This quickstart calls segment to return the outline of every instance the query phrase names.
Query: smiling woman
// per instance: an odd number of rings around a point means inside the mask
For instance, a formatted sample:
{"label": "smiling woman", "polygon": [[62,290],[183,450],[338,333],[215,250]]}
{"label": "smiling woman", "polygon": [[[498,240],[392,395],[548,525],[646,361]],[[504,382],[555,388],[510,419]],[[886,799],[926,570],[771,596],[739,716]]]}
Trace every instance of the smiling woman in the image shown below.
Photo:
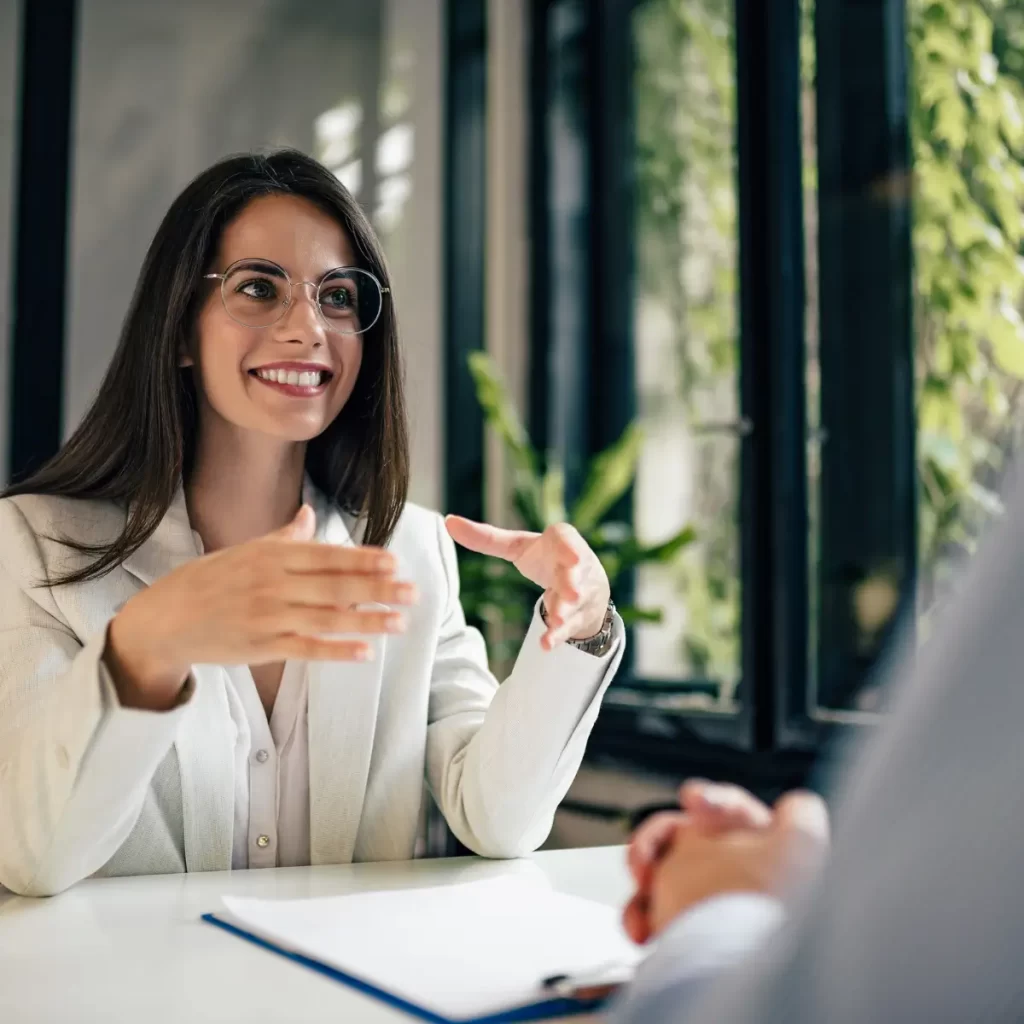
{"label": "smiling woman", "polygon": [[[87,876],[411,858],[421,817],[424,779],[457,838],[481,855],[515,856],[538,847],[578,766],[603,694],[621,658],[624,640],[600,562],[576,532],[563,524],[533,535],[440,516],[407,502],[409,456],[401,361],[387,267],[366,216],[333,174],[300,152],[231,157],[198,176],[172,204],[148,252],[111,366],[83,422],[53,460],[0,499],[0,819],[19,827],[0,831],[0,884],[27,894],[54,893]],[[479,633],[467,627],[460,604],[454,541],[512,562],[544,591],[515,667],[499,691]]]}

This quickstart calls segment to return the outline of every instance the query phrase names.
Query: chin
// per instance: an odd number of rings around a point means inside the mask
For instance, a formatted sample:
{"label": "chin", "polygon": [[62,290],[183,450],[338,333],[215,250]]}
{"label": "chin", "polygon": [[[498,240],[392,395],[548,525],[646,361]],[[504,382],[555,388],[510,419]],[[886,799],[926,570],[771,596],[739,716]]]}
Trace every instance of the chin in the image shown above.
{"label": "chin", "polygon": [[314,424],[288,424],[278,423],[265,427],[262,432],[270,435],[280,440],[297,443],[310,441],[324,432],[330,424],[321,422]]}

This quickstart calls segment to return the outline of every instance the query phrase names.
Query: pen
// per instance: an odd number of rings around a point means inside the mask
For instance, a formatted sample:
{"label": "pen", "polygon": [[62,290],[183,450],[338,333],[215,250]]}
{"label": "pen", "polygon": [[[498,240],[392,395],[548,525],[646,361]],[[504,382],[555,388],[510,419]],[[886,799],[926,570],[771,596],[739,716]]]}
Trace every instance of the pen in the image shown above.
{"label": "pen", "polygon": [[602,1000],[614,993],[620,986],[631,980],[635,970],[635,966],[619,962],[611,962],[577,974],[564,973],[553,975],[542,980],[542,987],[559,997],[584,1001]]}

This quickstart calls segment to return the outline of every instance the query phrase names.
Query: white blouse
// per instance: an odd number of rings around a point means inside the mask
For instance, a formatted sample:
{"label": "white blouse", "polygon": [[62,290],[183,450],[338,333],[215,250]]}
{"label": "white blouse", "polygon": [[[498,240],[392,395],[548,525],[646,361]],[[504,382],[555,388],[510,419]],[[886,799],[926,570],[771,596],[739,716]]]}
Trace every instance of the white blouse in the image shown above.
{"label": "white blouse", "polygon": [[230,685],[227,690],[231,720],[235,730],[234,750],[235,782],[232,869],[284,866],[306,866],[310,864],[310,794],[307,716],[308,712],[306,662],[287,661],[269,721],[248,666],[225,666]]}

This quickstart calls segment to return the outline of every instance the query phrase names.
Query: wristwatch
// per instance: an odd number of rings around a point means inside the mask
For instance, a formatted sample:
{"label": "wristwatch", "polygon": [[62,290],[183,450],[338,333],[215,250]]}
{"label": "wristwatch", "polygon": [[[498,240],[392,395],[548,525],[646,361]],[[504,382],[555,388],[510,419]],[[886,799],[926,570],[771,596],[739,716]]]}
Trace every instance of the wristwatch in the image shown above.
{"label": "wristwatch", "polygon": [[[591,637],[576,639],[569,638],[566,642],[570,645],[586,653],[597,657],[601,657],[608,653],[612,643],[615,608],[614,602],[610,600],[601,629]],[[540,603],[540,614],[543,622],[547,626],[547,614],[543,599]]]}

